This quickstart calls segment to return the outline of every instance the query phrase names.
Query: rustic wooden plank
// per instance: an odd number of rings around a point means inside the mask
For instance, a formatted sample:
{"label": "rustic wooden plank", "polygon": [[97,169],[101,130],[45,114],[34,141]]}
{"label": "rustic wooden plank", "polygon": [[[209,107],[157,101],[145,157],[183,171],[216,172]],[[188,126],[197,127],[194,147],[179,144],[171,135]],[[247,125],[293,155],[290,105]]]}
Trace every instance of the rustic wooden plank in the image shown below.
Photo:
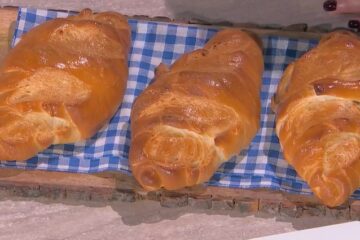
{"label": "rustic wooden plank", "polygon": [[360,201],[354,201],[350,203],[350,216],[352,220],[359,220],[360,222]]}
{"label": "rustic wooden plank", "polygon": [[28,171],[17,169],[6,169],[2,168],[0,171],[0,183],[6,183],[20,185],[31,182],[32,184],[47,186],[47,185],[54,186],[62,186],[68,188],[76,188],[80,187],[87,188],[105,188],[116,189],[116,179],[112,178],[102,177],[98,177],[93,175],[87,174],[75,174],[59,172],[42,171],[38,171],[28,170]]}
{"label": "rustic wooden plank", "polygon": [[[25,197],[47,197],[53,199],[66,199],[100,201],[122,201],[133,202],[131,201],[152,200],[159,201],[162,206],[171,208],[178,207],[189,206],[202,209],[212,209],[231,210],[238,211],[242,214],[258,214],[263,215],[295,217],[296,218],[304,216],[327,216],[344,219],[360,219],[360,201],[352,201],[351,205],[347,203],[336,208],[329,208],[319,203],[313,196],[305,196],[294,194],[289,197],[289,194],[263,189],[250,190],[242,189],[232,189],[217,187],[208,187],[212,191],[198,192],[198,188],[192,193],[191,189],[176,191],[167,191],[147,192],[135,185],[137,185],[131,176],[124,177],[122,173],[110,174],[105,173],[96,175],[69,173],[11,169],[0,169],[0,190],[5,191],[13,195]],[[124,186],[120,183],[126,183]],[[208,193],[210,192],[214,193],[214,195]]]}
{"label": "rustic wooden plank", "polygon": [[[352,201],[336,208],[327,208],[312,196],[292,194],[266,189],[240,189],[216,187],[201,185],[176,191],[167,191],[163,190],[152,192],[147,192],[140,187],[132,176],[113,172],[94,174],[84,174],[12,169],[0,169],[0,190],[17,196],[28,197],[47,197],[53,199],[68,199],[95,201],[140,201],[145,199],[159,201],[162,206],[169,207],[176,207],[189,206],[204,209],[219,209],[237,211],[245,215],[258,213],[268,215],[275,215],[292,217],[313,216],[330,216],[335,218],[354,219],[360,219],[360,201]],[[17,8],[0,9],[0,60],[7,50],[12,35],[11,27],[16,19]],[[285,36],[297,38],[319,38],[323,33],[315,33],[303,32],[304,26],[291,26],[286,31],[277,29],[260,29],[246,26],[237,26],[254,32],[260,35],[268,35]],[[158,17],[157,21],[170,21],[172,20]],[[152,20],[146,17],[140,18],[147,20]],[[302,31],[293,31],[295,29]]]}
{"label": "rustic wooden plank", "polygon": [[188,205],[191,207],[198,209],[211,209],[212,207],[212,196],[210,195],[189,195],[188,198]]}
{"label": "rustic wooden plank", "polygon": [[36,197],[43,196],[55,199],[68,198],[75,199],[90,200],[94,198],[110,200],[116,196],[116,179],[112,178],[99,177],[88,174],[75,174],[58,172],[36,171],[31,170],[27,171],[16,169],[0,169],[0,188],[5,191],[13,195],[25,197]]}
{"label": "rustic wooden plank", "polygon": [[[314,32],[296,31],[292,30],[295,28],[274,29],[270,28],[266,29],[246,26],[248,25],[246,24],[237,24],[233,26],[229,26],[225,25],[224,26],[214,25],[207,26],[208,28],[210,27],[216,29],[223,29],[231,27],[232,28],[236,28],[252,32],[260,36],[279,36],[292,38],[311,39],[320,39],[324,34],[324,32]],[[130,18],[136,19],[140,21],[142,20],[145,21],[164,22],[171,22],[181,26],[189,26],[189,23],[190,22],[175,22],[164,19],[161,19],[162,21],[144,16],[130,16]],[[202,28],[205,26],[201,24],[191,23],[190,24],[193,26]]]}
{"label": "rustic wooden plank", "polygon": [[234,209],[238,211],[240,213],[244,215],[247,215],[254,214],[258,213],[259,207],[259,199],[253,198],[244,198],[240,197],[242,198],[235,198],[234,201],[235,204]]}
{"label": "rustic wooden plank", "polygon": [[10,41],[13,34],[12,35],[12,31],[14,28],[14,24],[16,20],[17,14],[17,9],[15,8],[0,8],[0,62],[8,50]]}

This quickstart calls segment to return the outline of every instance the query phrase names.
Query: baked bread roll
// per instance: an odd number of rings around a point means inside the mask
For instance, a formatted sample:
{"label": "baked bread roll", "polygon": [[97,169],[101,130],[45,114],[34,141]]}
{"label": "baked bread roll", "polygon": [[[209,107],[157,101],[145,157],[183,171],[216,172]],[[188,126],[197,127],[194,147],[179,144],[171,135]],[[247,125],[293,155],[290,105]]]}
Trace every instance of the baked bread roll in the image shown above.
{"label": "baked bread roll", "polygon": [[208,180],[219,166],[242,149],[248,146],[258,129],[260,116],[260,90],[263,67],[262,51],[257,42],[247,33],[237,30],[225,30],[218,33],[201,49],[183,55],[169,68],[162,64],[157,69],[154,82],[142,92],[133,104],[131,116],[131,132],[130,163],[133,174],[142,187],[148,190],[154,190],[162,187],[172,190],[201,183]]}
{"label": "baked bread roll", "polygon": [[276,113],[276,132],[280,140],[285,159],[294,167],[297,172],[309,185],[317,197],[325,204],[332,207],[340,205],[359,187],[360,181],[360,40],[358,36],[349,32],[334,32],[323,37],[318,46],[308,52],[299,59],[288,66],[278,86],[277,92],[273,99],[273,108]]}
{"label": "baked bread roll", "polygon": [[89,138],[93,135],[114,115],[122,101],[128,76],[127,58],[130,45],[130,28],[124,16],[112,12],[95,14],[88,10],[83,10],[79,15],[63,19],[56,19],[44,23],[25,34],[17,46],[10,51],[0,66],[0,160],[25,160],[53,144],[71,143]]}

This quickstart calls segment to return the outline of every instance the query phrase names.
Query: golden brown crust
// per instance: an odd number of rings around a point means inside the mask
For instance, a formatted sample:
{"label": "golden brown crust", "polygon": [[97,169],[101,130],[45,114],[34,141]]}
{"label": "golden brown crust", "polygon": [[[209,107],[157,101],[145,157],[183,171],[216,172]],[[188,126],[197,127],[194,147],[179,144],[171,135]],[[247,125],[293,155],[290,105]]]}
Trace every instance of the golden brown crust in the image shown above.
{"label": "golden brown crust", "polygon": [[316,48],[312,49],[299,59],[287,67],[279,85],[272,106],[276,113],[276,131],[283,149],[285,158],[295,169],[301,177],[305,179],[317,197],[325,204],[329,206],[337,206],[343,203],[360,185],[360,81],[360,38],[354,34],[347,32],[334,32],[324,37]]}
{"label": "golden brown crust", "polygon": [[260,111],[260,90],[263,67],[262,53],[256,41],[248,34],[239,30],[225,30],[218,33],[201,49],[183,55],[169,68],[162,64],[157,68],[155,80],[136,100],[133,106],[131,116],[131,125],[132,139],[130,151],[130,163],[134,176],[143,187],[149,190],[153,190],[162,187],[169,189],[177,189],[187,186],[191,186],[206,181],[211,177],[219,165],[248,145],[259,127]]}
{"label": "golden brown crust", "polygon": [[130,28],[126,20],[122,15],[110,12],[94,14],[87,8],[78,15],[63,19],[55,19],[44,23],[24,35],[16,47],[11,50],[0,67],[0,160],[25,160],[53,144],[70,143],[88,138],[95,134],[115,113],[122,101],[128,76],[127,63],[128,52],[130,47]]}

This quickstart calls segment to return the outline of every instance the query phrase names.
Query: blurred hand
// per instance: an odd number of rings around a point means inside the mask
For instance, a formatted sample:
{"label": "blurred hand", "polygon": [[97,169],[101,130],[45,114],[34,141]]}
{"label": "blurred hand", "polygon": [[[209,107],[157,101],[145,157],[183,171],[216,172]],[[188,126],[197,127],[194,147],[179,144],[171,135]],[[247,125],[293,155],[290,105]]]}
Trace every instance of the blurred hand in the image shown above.
{"label": "blurred hand", "polygon": [[[358,14],[360,17],[360,0],[328,0],[324,2],[323,7],[325,11],[327,11],[342,14],[352,13],[353,14]],[[348,25],[348,27],[358,32],[360,32],[360,18],[358,19],[353,19],[349,20]]]}

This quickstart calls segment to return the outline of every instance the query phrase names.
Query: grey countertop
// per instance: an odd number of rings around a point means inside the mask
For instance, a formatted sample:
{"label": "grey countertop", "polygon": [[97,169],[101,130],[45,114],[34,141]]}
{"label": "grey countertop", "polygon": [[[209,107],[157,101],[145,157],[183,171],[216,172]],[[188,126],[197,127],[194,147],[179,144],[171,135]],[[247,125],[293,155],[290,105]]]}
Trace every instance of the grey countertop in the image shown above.
{"label": "grey countertop", "polygon": [[140,239],[144,240],[151,239],[197,239],[220,240],[248,239],[256,237],[338,223],[345,220],[322,217],[309,217],[299,218],[242,216],[235,210],[200,210],[189,207],[175,208],[165,208],[160,206],[158,202],[152,201],[139,201],[130,203],[122,202],[111,203],[82,201],[67,201],[56,202],[41,198],[26,198],[10,197],[0,193],[0,240],[39,240],[56,239],[60,240],[71,239],[87,240],[98,239],[120,239],[127,240]]}
{"label": "grey countertop", "polygon": [[244,0],[145,0],[93,0],[71,1],[45,0],[0,0],[0,6],[10,5],[15,6],[29,6],[41,8],[45,8],[75,10],[80,10],[83,8],[91,8],[98,11],[111,10],[121,12],[128,15],[164,16],[177,19],[200,19],[213,22],[226,21],[237,23],[247,23],[284,25],[300,23],[306,23],[310,25],[330,24],[334,27],[342,27],[346,26],[349,19],[356,18],[356,15],[348,15],[330,14],[324,11],[322,7],[324,0]]}

